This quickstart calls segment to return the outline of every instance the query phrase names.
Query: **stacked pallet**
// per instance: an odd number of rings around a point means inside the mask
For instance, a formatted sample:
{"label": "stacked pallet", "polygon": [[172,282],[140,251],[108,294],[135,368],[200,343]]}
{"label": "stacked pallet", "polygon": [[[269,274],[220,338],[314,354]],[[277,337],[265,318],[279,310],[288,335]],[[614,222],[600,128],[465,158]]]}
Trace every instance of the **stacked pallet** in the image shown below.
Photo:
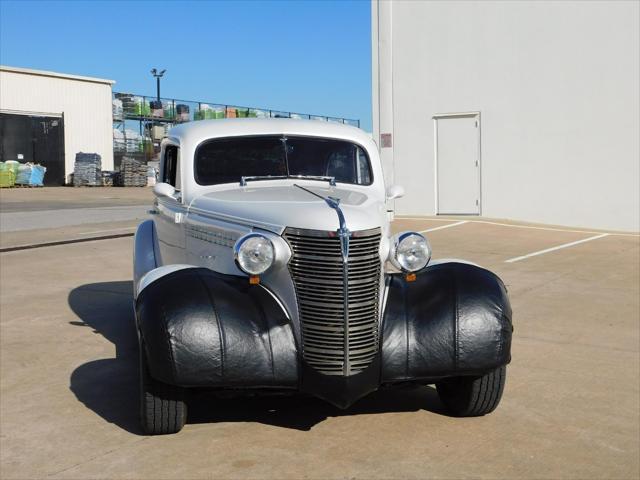
{"label": "stacked pallet", "polygon": [[75,187],[82,186],[98,186],[102,185],[101,155],[94,153],[86,153],[78,152],[76,156],[74,167],[73,184]]}
{"label": "stacked pallet", "polygon": [[147,185],[147,175],[148,167],[146,163],[127,156],[123,156],[121,162],[120,169],[120,173],[118,177],[118,185],[126,187],[143,187]]}
{"label": "stacked pallet", "polygon": [[125,129],[123,137],[126,152],[132,153],[143,152],[143,137],[137,132],[133,130],[129,129]]}

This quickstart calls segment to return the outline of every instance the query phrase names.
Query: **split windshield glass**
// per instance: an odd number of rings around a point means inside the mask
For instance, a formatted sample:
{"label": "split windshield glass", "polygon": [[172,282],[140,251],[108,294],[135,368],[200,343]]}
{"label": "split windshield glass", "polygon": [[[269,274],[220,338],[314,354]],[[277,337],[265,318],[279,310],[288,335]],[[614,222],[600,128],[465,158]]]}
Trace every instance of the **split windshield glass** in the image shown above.
{"label": "split windshield glass", "polygon": [[372,181],[369,159],[363,149],[357,145],[348,141],[313,137],[287,136],[266,136],[234,137],[210,140],[200,145],[195,153],[195,180],[201,185],[210,185],[240,182],[241,177],[264,176],[284,177],[289,176],[322,176],[335,177],[336,182],[363,185],[370,185]]}

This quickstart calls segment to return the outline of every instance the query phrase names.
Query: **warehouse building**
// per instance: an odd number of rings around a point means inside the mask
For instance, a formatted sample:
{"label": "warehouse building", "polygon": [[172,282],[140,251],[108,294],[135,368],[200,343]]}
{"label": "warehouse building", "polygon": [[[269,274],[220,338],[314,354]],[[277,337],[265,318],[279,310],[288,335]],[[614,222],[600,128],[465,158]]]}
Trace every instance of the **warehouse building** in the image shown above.
{"label": "warehouse building", "polygon": [[62,185],[69,182],[69,176],[73,173],[75,156],[79,152],[98,153],[102,158],[102,168],[106,170],[113,169],[112,106],[112,86],[115,81],[36,70],[0,66],[0,161],[16,160],[22,163],[31,162],[40,164],[48,169],[43,180],[48,186]]}
{"label": "warehouse building", "polygon": [[[142,96],[130,93],[112,92],[114,81],[52,72],[4,66],[0,66],[0,162],[10,162],[0,166],[34,163],[47,167],[43,183],[48,186],[70,184],[77,157],[81,160],[73,178],[73,185],[93,185],[143,186],[154,183],[154,174],[157,163],[161,140],[172,126],[186,122],[208,119],[237,118],[295,118],[347,124],[359,126],[359,120],[214,103]],[[15,184],[6,176],[7,187]],[[18,174],[15,185],[22,184]],[[88,155],[76,156],[81,152]]]}
{"label": "warehouse building", "polygon": [[372,27],[373,135],[379,143],[388,182],[404,185],[407,195],[395,202],[396,215],[462,214],[582,227],[635,231],[640,230],[640,73],[639,2],[590,2],[445,2],[389,2],[372,0]]}

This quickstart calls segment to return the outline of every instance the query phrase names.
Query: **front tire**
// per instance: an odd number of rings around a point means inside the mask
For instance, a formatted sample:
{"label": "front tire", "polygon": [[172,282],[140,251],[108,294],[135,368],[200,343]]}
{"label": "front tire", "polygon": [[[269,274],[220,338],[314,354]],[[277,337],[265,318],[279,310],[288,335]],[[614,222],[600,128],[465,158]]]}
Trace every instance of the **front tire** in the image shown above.
{"label": "front tire", "polygon": [[448,412],[455,416],[462,417],[468,417],[481,416],[492,412],[498,405],[501,399],[506,379],[506,366],[502,366],[480,377],[466,376],[447,378],[436,384],[437,391],[441,400]]}
{"label": "front tire", "polygon": [[148,368],[143,344],[140,344],[140,419],[142,428],[145,433],[151,435],[171,434],[179,432],[186,423],[187,413],[187,407],[184,400],[185,392],[183,388],[161,382],[151,377]]}

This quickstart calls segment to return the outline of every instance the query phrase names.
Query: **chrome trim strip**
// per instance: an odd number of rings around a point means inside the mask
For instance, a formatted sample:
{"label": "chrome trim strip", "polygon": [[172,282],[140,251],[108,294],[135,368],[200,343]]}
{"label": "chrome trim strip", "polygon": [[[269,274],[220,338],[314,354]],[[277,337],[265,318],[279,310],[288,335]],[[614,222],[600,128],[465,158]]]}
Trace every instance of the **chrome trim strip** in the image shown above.
{"label": "chrome trim strip", "polygon": [[[289,235],[304,236],[313,236],[323,238],[331,238],[331,234],[334,232],[322,230],[304,229],[290,227],[285,227]],[[363,230],[359,230],[351,233],[351,238],[353,239],[362,240],[366,239],[363,237],[372,237],[378,235],[380,232],[380,227]]]}
{"label": "chrome trim strip", "polygon": [[285,314],[286,318],[290,321],[291,321],[291,317],[288,310],[287,309],[281,300],[268,288],[261,283],[260,282],[259,287],[260,287],[266,291],[276,302],[280,307]]}
{"label": "chrome trim strip", "polygon": [[338,201],[334,206],[340,219],[340,228],[338,234],[340,238],[341,250],[343,261],[343,284],[344,298],[343,302],[344,314],[344,352],[343,375],[348,377],[351,372],[350,358],[349,353],[349,266],[348,262],[349,248],[349,239],[350,233],[346,226],[342,212],[339,208]]}
{"label": "chrome trim strip", "polygon": [[200,216],[204,218],[226,222],[251,228],[258,228],[272,232],[276,234],[281,235],[284,229],[283,226],[261,222],[251,219],[247,219],[230,215],[223,214],[219,212],[214,212],[198,208],[190,205],[188,208],[187,214],[192,214]]}

